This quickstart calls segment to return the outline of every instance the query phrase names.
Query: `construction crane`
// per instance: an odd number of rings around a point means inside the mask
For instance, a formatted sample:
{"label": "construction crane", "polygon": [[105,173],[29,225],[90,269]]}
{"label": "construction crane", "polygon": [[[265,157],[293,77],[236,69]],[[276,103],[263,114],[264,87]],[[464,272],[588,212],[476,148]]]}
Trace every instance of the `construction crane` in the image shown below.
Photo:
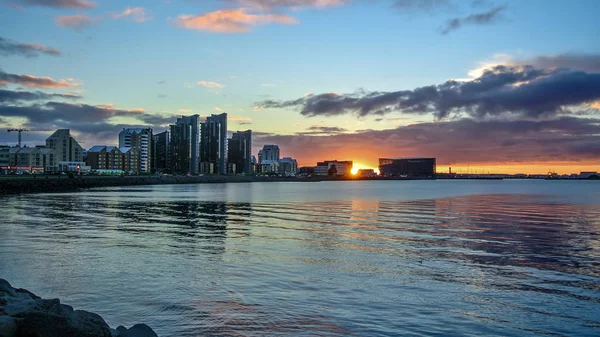
{"label": "construction crane", "polygon": [[20,128],[18,129],[9,129],[6,131],[11,132],[18,132],[18,146],[20,149],[22,142],[22,132],[27,132],[30,130]]}

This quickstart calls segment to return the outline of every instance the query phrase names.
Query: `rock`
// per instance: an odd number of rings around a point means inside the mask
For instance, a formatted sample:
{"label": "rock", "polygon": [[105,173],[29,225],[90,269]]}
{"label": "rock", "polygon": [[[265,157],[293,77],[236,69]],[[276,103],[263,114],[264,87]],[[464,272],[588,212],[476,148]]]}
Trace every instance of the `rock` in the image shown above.
{"label": "rock", "polygon": [[0,337],[12,337],[16,336],[17,326],[16,318],[15,320],[14,318],[7,316],[0,316]]}
{"label": "rock", "polygon": [[117,331],[119,332],[119,337],[158,337],[156,333],[148,326],[144,324],[137,324],[128,329],[122,326],[117,327]]}
{"label": "rock", "polygon": [[61,304],[59,299],[43,299],[24,289],[14,289],[7,280],[0,279],[0,337],[133,337],[158,337],[149,326],[142,324],[136,325],[129,329],[120,327],[115,330],[111,329],[101,316],[93,313],[81,310],[75,310],[69,305]]}

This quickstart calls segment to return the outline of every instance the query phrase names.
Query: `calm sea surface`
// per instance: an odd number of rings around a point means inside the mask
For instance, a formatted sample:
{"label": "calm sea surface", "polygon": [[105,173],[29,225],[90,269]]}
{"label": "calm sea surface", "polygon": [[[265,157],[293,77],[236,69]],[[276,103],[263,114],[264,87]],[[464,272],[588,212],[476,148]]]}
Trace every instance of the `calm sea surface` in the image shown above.
{"label": "calm sea surface", "polygon": [[172,185],[95,189],[77,193],[0,196],[0,276],[41,296],[61,298],[62,302],[102,315],[111,326],[147,323],[161,336],[265,336],[284,335],[307,336],[457,336],[600,335],[600,182],[568,181],[401,181],[383,182],[262,183],[198,185]]}

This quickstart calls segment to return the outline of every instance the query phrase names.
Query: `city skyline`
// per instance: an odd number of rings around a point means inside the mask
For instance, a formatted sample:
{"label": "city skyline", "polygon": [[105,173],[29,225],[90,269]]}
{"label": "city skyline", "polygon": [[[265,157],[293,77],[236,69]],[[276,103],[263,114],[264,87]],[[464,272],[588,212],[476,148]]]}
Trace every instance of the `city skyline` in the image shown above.
{"label": "city skyline", "polygon": [[375,168],[380,157],[436,157],[438,172],[466,170],[497,173],[571,173],[600,170],[600,45],[593,43],[600,32],[593,16],[600,8],[597,1],[506,1],[448,1],[389,0],[369,1],[329,0],[99,1],[78,0],[58,1],[13,0],[0,2],[0,20],[8,24],[0,36],[0,144],[16,144],[16,134],[1,130],[23,126],[33,131],[23,135],[23,144],[41,144],[54,130],[68,128],[86,146],[109,143],[122,128],[152,128],[156,134],[165,131],[177,117],[199,114],[203,117],[228,112],[229,131],[253,129],[253,155],[266,144],[277,144],[303,167],[324,160],[353,160],[356,168]]}

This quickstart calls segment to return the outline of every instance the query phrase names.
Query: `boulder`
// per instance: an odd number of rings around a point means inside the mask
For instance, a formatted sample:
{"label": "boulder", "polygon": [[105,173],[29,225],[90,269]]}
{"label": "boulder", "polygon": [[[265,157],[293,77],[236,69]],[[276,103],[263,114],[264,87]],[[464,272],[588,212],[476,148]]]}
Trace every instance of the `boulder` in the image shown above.
{"label": "boulder", "polygon": [[148,326],[144,324],[137,324],[128,329],[122,326],[117,327],[117,332],[119,333],[118,337],[158,337],[156,333]]}
{"label": "boulder", "polygon": [[133,337],[158,337],[148,325],[138,324],[128,329],[120,327],[115,330],[111,329],[100,315],[81,310],[75,310],[70,306],[60,303],[60,299],[43,299],[24,289],[14,289],[7,280],[0,279],[0,337]]}

